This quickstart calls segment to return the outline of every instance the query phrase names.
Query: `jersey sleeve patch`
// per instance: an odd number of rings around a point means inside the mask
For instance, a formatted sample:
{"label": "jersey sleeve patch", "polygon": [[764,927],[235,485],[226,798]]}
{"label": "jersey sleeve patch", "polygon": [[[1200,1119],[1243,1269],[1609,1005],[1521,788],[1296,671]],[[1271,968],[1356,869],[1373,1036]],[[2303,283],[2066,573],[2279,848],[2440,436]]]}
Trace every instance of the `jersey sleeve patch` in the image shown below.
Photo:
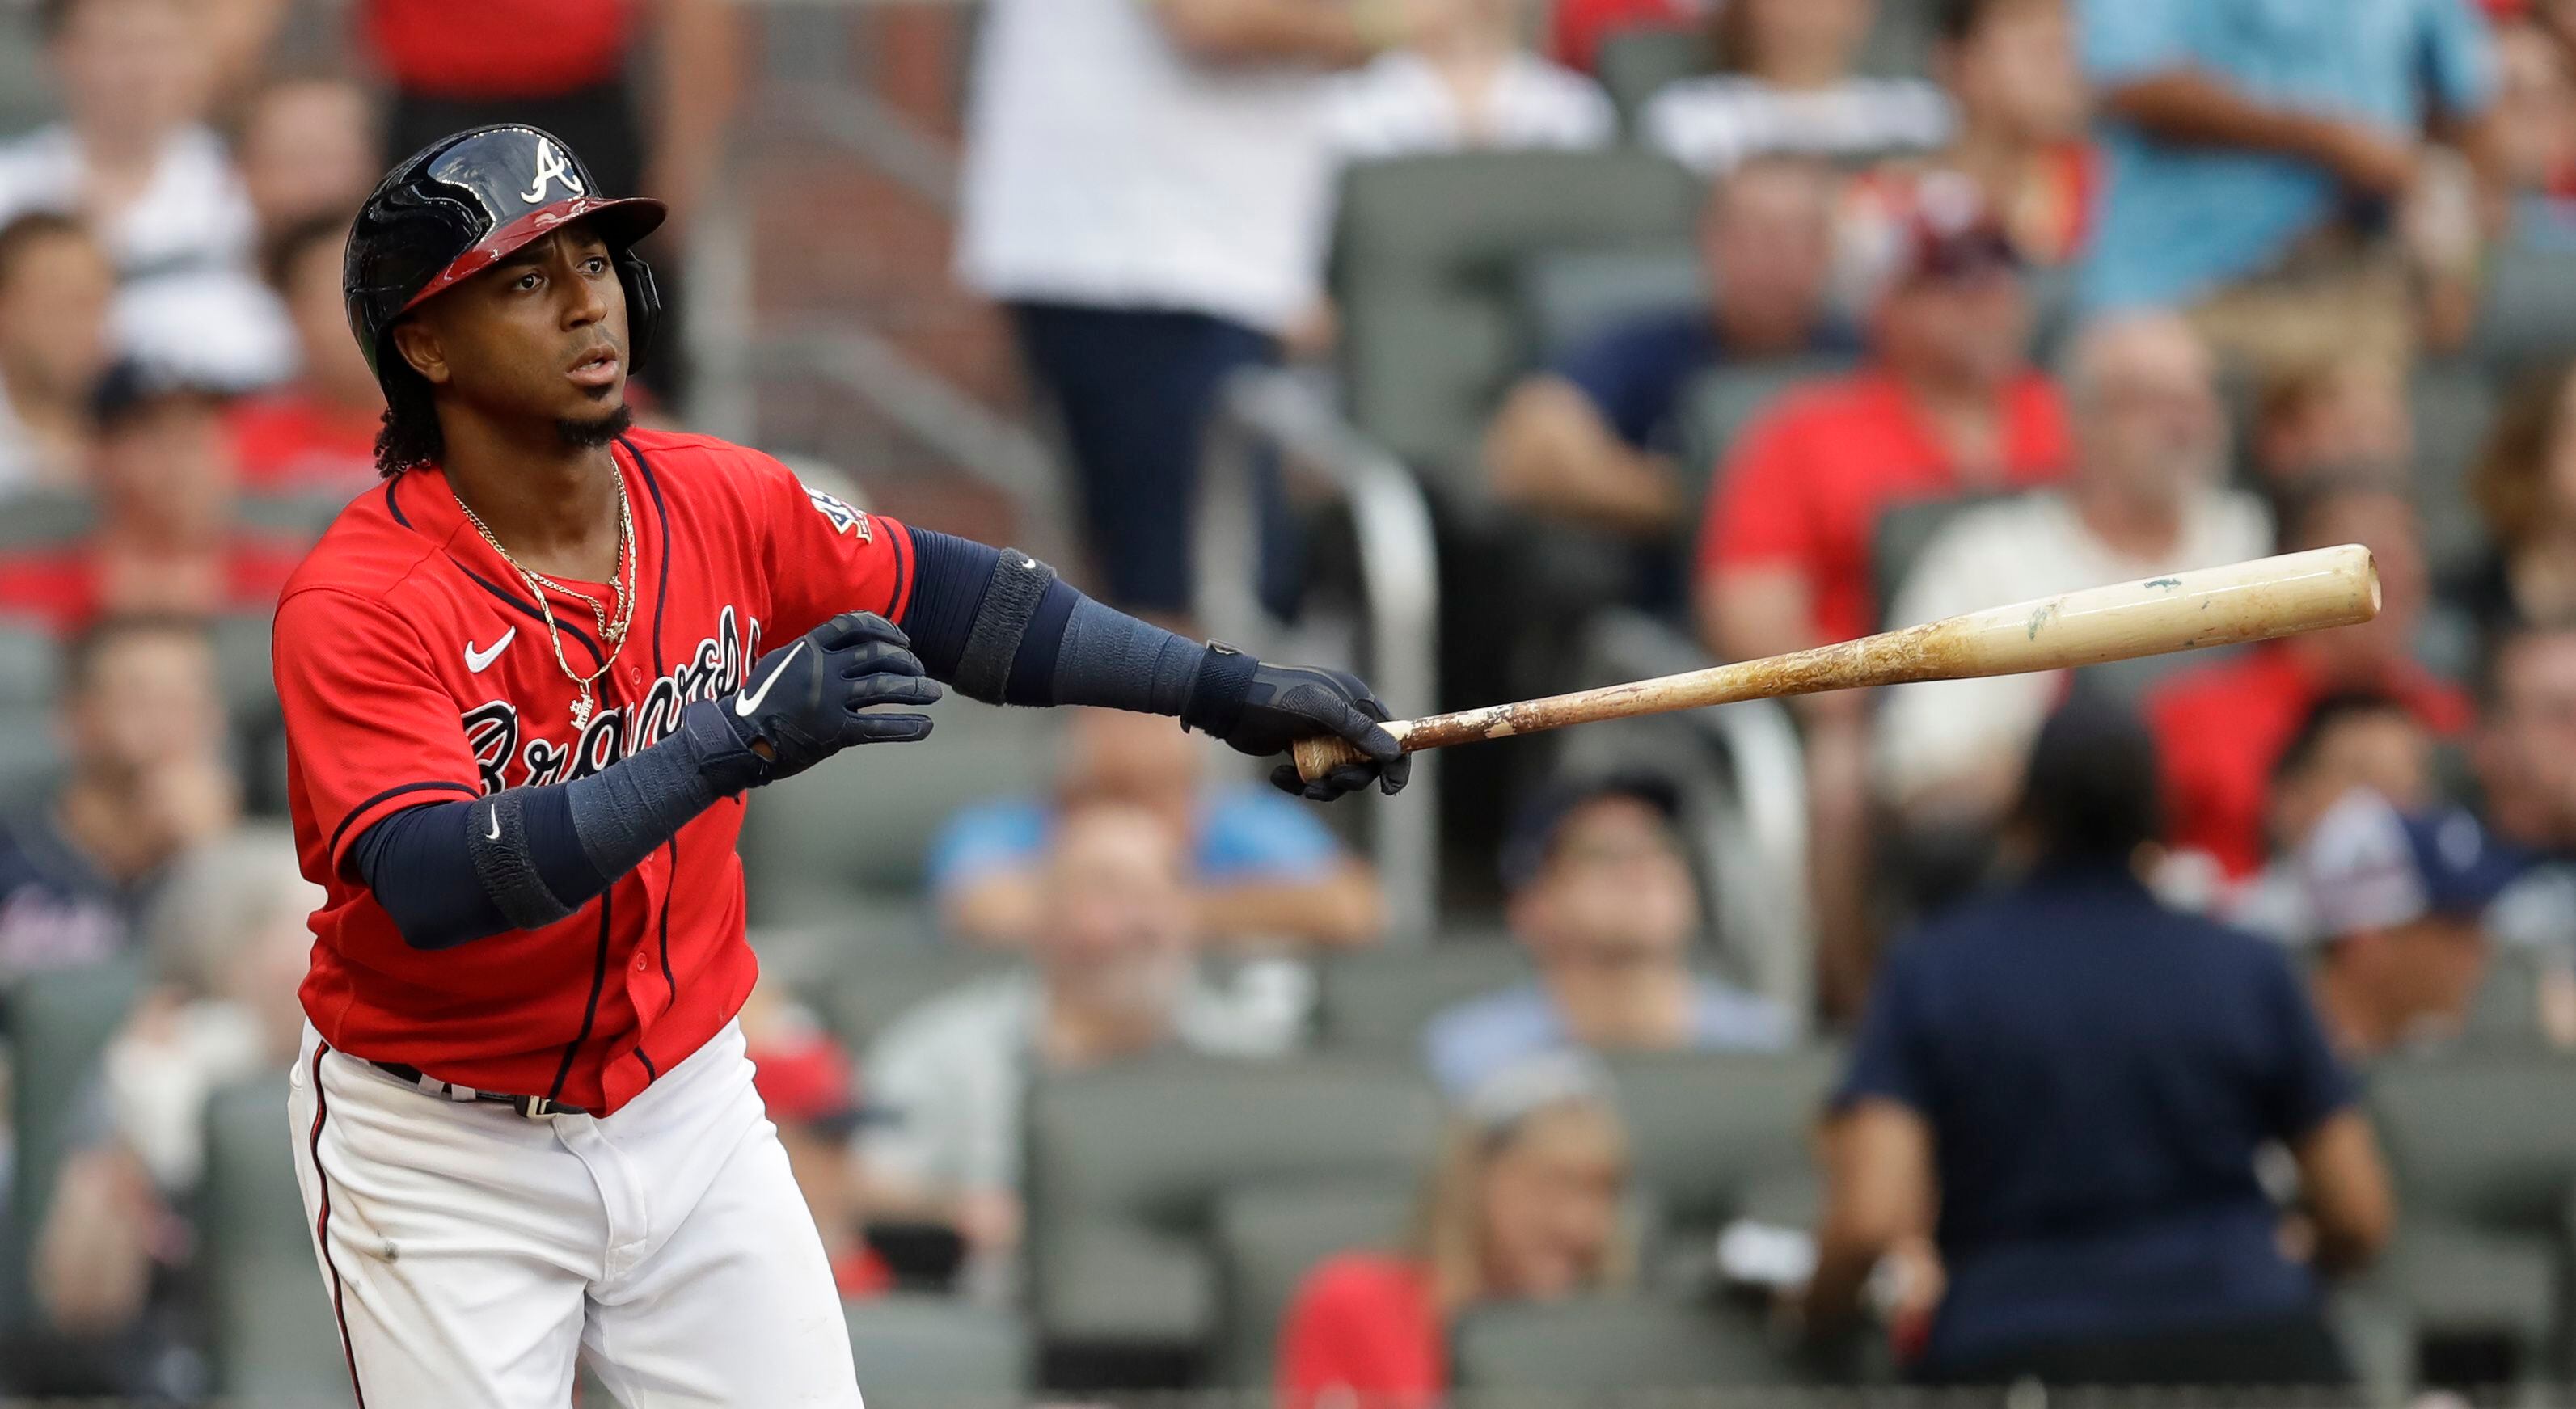
{"label": "jersey sleeve patch", "polygon": [[808,487],[804,491],[815,509],[841,534],[854,534],[861,543],[873,543],[873,533],[868,515],[834,495]]}

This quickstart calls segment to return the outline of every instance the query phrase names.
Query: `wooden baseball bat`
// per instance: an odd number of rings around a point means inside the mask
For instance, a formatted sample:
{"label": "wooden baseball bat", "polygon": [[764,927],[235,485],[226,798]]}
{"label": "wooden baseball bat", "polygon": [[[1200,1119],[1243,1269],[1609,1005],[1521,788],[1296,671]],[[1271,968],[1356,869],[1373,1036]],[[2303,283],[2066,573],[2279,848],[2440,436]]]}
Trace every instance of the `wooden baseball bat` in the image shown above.
{"label": "wooden baseball bat", "polygon": [[[2342,545],[2096,588],[1962,615],[1827,646],[1653,679],[1387,724],[1405,752],[1738,701],[1910,682],[2043,671],[2272,638],[2372,620],[2380,607],[2380,590],[2371,554],[2359,545]],[[1292,751],[1301,776],[1310,780],[1364,755],[1336,735],[1300,739]]]}

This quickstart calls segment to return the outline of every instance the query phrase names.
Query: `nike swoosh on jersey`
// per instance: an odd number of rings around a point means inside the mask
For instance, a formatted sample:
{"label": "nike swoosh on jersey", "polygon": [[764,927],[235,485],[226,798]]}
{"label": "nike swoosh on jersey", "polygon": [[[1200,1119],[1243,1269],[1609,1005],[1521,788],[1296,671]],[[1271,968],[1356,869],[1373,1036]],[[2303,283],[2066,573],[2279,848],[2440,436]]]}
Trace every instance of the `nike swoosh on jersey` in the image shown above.
{"label": "nike swoosh on jersey", "polygon": [[464,656],[470,672],[479,674],[486,669],[515,638],[517,627],[513,626],[488,649],[478,651],[470,639],[465,645]]}
{"label": "nike swoosh on jersey", "polygon": [[759,708],[767,694],[808,643],[801,639],[780,661],[756,689],[745,693],[737,698],[735,709],[739,717],[748,717]]}

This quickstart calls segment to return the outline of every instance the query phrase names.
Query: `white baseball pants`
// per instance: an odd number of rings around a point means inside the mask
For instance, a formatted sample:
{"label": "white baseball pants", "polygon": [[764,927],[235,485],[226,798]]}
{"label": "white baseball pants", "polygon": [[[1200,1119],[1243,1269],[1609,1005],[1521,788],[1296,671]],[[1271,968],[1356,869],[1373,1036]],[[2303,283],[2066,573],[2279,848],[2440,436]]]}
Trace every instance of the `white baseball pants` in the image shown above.
{"label": "white baseball pants", "polygon": [[568,1409],[579,1361],[628,1409],[777,1409],[780,1405],[862,1409],[849,1344],[823,1246],[754,1087],[740,1029],[730,1026],[611,1117],[524,1118],[503,1104],[444,1100],[324,1045],[309,1026],[289,1099],[299,1183],[361,1409]]}

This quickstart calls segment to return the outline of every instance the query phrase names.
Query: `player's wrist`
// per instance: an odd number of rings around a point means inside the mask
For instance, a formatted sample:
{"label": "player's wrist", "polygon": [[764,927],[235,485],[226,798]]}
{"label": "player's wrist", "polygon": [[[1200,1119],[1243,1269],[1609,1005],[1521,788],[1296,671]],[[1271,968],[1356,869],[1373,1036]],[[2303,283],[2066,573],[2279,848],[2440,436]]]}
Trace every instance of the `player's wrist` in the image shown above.
{"label": "player's wrist", "polygon": [[1208,642],[1179,716],[1184,728],[1223,738],[1238,724],[1260,663],[1255,657],[1220,643]]}
{"label": "player's wrist", "polygon": [[689,751],[691,766],[723,796],[733,795],[769,781],[771,764],[755,750],[756,738],[746,734],[750,721],[740,719],[719,700],[701,700],[688,705],[682,712],[680,728],[671,736],[684,742]]}

